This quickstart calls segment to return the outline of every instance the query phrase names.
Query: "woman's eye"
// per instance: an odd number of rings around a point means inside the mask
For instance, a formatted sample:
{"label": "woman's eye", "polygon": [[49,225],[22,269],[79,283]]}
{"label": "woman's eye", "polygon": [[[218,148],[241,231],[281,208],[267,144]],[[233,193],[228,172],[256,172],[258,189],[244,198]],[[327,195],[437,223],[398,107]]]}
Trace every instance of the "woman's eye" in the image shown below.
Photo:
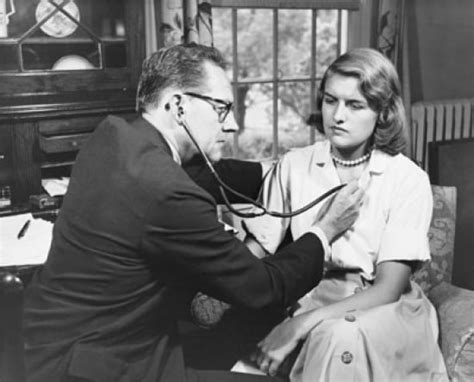
{"label": "woman's eye", "polygon": [[364,108],[364,105],[359,103],[352,103],[351,102],[350,107],[355,110],[360,110]]}
{"label": "woman's eye", "polygon": [[324,103],[329,104],[334,104],[336,102],[335,99],[328,97],[324,97],[323,100]]}

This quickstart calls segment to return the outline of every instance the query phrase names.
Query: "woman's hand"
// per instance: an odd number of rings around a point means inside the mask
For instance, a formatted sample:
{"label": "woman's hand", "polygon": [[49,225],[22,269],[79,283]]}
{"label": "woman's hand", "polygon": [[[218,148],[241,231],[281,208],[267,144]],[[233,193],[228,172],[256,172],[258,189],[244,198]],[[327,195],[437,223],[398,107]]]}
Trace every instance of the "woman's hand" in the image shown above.
{"label": "woman's hand", "polygon": [[262,371],[267,373],[272,376],[275,376],[280,366],[292,351],[298,345],[299,341],[305,338],[309,331],[307,328],[307,316],[303,314],[285,320],[274,328],[257,346],[257,350],[250,356],[251,360],[257,364]]}

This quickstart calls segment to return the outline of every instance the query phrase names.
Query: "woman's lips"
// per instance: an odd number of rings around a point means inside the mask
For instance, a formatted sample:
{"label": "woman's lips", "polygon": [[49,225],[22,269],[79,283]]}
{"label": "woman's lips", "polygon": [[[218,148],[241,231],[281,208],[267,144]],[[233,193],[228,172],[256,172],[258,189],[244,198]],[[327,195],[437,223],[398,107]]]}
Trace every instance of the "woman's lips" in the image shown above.
{"label": "woman's lips", "polygon": [[347,133],[347,130],[341,127],[337,126],[331,126],[330,130],[331,129],[334,133]]}

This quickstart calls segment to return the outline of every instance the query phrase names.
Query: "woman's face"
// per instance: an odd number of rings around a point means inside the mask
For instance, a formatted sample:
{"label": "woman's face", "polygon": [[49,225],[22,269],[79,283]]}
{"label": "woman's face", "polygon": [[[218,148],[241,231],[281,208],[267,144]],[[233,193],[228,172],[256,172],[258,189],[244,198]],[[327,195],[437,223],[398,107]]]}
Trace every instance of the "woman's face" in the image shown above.
{"label": "woman's face", "polygon": [[359,80],[355,77],[332,74],[327,78],[323,95],[322,108],[323,125],[325,134],[330,141],[334,152],[345,159],[356,159],[364,154],[370,138],[375,128],[378,115],[375,111],[370,108],[366,99],[361,93],[359,89]]}

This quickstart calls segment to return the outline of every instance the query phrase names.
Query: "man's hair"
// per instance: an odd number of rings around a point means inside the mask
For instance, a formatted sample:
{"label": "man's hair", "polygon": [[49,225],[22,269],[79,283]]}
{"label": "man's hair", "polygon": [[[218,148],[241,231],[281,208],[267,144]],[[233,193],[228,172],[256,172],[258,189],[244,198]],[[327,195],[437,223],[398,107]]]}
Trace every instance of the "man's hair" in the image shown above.
{"label": "man's hair", "polygon": [[214,48],[193,43],[183,44],[161,49],[144,60],[137,90],[136,108],[138,112],[142,112],[146,110],[149,105],[156,106],[164,89],[169,88],[174,88],[184,90],[200,89],[205,83],[206,74],[204,67],[204,62],[210,62],[224,69],[226,66],[225,61],[220,52]]}
{"label": "man's hair", "polygon": [[[372,139],[374,147],[391,155],[402,152],[407,143],[405,110],[402,102],[400,81],[395,68],[389,59],[381,53],[373,49],[367,48],[358,48],[342,55],[331,64],[326,71],[320,84],[318,98],[318,107],[321,111],[326,82],[331,75],[336,74],[357,78],[359,82],[359,90],[368,102],[369,107],[378,114],[376,125]],[[323,126],[317,126],[319,132],[324,133]]]}

